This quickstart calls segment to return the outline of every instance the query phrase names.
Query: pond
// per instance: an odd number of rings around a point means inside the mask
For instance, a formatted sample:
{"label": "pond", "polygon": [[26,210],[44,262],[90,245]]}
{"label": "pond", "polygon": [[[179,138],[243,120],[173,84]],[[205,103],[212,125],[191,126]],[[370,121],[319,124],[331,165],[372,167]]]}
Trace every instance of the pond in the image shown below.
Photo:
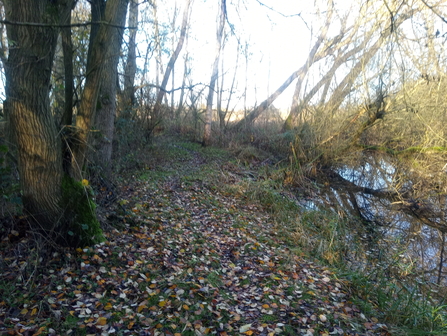
{"label": "pond", "polygon": [[348,252],[347,258],[351,267],[364,270],[380,268],[395,278],[411,278],[415,280],[442,285],[447,285],[445,265],[445,232],[447,232],[445,180],[447,173],[441,170],[438,174],[421,175],[407,162],[383,156],[362,156],[361,162],[355,165],[341,165],[335,169],[325,170],[325,177],[317,182],[320,187],[312,199],[304,202],[304,206],[312,210],[316,209],[327,210],[328,207],[340,217],[354,219],[359,224],[359,230],[351,230],[345,239],[352,240],[354,235],[362,235],[365,249],[364,254],[357,251]]}

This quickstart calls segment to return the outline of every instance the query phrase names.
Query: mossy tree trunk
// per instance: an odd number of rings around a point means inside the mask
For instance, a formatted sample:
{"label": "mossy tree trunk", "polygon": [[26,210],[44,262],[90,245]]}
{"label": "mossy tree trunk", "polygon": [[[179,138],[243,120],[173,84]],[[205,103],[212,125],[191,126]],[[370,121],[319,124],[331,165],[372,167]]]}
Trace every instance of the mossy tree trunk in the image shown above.
{"label": "mossy tree trunk", "polygon": [[14,23],[6,25],[9,44],[8,58],[5,63],[6,87],[6,100],[4,105],[10,120],[10,130],[17,149],[18,165],[24,210],[29,216],[32,228],[50,240],[62,245],[86,245],[102,240],[102,234],[94,212],[94,206],[81,183],[73,180],[63,173],[61,141],[54,117],[51,112],[49,98],[51,73],[59,29],[58,27],[71,11],[73,0],[4,0],[6,20]]}

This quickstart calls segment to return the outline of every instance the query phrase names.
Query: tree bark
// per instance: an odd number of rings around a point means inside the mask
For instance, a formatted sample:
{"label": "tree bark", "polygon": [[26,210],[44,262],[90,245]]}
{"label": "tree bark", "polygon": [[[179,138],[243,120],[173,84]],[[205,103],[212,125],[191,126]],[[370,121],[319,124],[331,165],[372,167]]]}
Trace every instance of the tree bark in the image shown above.
{"label": "tree bark", "polygon": [[[65,98],[64,105],[64,110],[62,122],[62,125],[72,125],[73,119],[73,104],[74,82],[73,54],[73,49],[71,27],[61,28],[62,47],[63,51],[64,74],[65,82],[64,94]],[[71,10],[64,20],[64,25],[71,25]]]}
{"label": "tree bark", "polygon": [[[64,108],[61,123],[61,127],[68,126],[63,130],[63,134],[69,135],[73,121],[73,106],[74,84],[73,50],[72,35],[71,27],[61,28],[62,49],[63,53],[64,77],[64,81],[65,85],[64,90]],[[64,139],[62,143],[63,167],[63,172],[69,175],[72,151],[69,147],[68,139]],[[71,24],[71,10],[64,19],[62,18],[64,24],[67,25]]]}
{"label": "tree bark", "polygon": [[[35,224],[48,235],[52,235],[58,227],[62,225],[63,210],[60,205],[62,194],[62,160],[61,143],[50,108],[49,96],[52,65],[57,41],[58,29],[51,27],[8,25],[7,32],[9,43],[9,54],[6,63],[6,96],[5,107],[8,111],[13,138],[17,147],[18,157],[18,165],[23,204],[26,212],[31,215]],[[60,24],[60,18],[66,16],[71,9],[72,0],[47,1],[43,0],[4,0],[6,20],[17,22],[28,22],[50,24]]]}
{"label": "tree bark", "polygon": [[70,174],[77,180],[81,180],[86,158],[90,130],[94,119],[101,83],[101,79],[104,73],[104,60],[110,57],[111,41],[114,33],[118,28],[110,26],[113,25],[118,26],[123,22],[122,16],[125,16],[128,0],[108,0],[105,8],[104,21],[112,25],[103,24],[99,26],[97,33],[90,45],[89,52],[89,58],[87,62],[86,79],[84,89],[81,96],[81,100],[76,119],[76,142],[73,147],[73,157]]}
{"label": "tree bark", "polygon": [[202,145],[207,146],[210,144],[211,140],[212,109],[213,103],[213,99],[216,81],[218,76],[218,70],[219,62],[222,46],[223,32],[225,23],[226,11],[225,0],[220,0],[220,7],[219,24],[217,30],[217,39],[215,59],[214,61],[211,79],[210,82],[206,108],[205,123]]}
{"label": "tree bark", "polygon": [[[114,125],[116,113],[116,107],[117,85],[118,75],[117,68],[119,60],[123,34],[123,28],[112,28],[110,32],[110,39],[107,41],[109,45],[106,58],[103,67],[103,74],[101,77],[100,90],[95,117],[94,127],[95,131],[93,136],[91,160],[96,170],[100,170],[105,177],[110,177],[111,171],[112,144],[114,135]],[[121,1],[121,5],[118,9],[118,14],[115,25],[124,26],[127,12],[127,1]]]}

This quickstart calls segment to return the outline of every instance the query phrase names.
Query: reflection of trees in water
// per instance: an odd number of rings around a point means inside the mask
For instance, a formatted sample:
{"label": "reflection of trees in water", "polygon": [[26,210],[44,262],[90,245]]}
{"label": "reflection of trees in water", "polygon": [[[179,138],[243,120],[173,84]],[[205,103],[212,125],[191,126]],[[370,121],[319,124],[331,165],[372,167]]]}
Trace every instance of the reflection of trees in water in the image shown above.
{"label": "reflection of trees in water", "polygon": [[356,222],[362,224],[357,232],[363,235],[365,253],[351,252],[348,257],[353,266],[366,269],[370,266],[382,267],[394,277],[408,277],[440,284],[446,284],[444,265],[444,236],[447,231],[445,191],[438,187],[443,181],[432,174],[422,175],[413,171],[405,160],[395,160],[371,156],[362,158],[363,163],[356,167],[343,166],[336,171],[327,171],[326,181],[322,181],[327,186],[320,191],[320,206],[329,206],[338,213],[351,218],[356,218]]}

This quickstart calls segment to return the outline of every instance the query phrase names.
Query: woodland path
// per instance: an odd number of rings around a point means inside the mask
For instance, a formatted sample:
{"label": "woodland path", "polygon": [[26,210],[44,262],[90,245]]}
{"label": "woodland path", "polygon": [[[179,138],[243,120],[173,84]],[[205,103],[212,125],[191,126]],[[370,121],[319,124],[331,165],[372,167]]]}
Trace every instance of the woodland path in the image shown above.
{"label": "woodland path", "polygon": [[[99,245],[55,254],[45,267],[30,268],[30,252],[25,250],[26,242],[11,244],[10,253],[2,246],[2,262],[1,277],[10,281],[15,287],[0,289],[0,333],[30,335],[203,335],[390,335],[386,326],[373,317],[367,316],[353,303],[347,282],[337,278],[330,270],[293,254],[276,235],[274,219],[257,204],[229,190],[244,179],[244,170],[227,158],[206,156],[199,150],[178,144],[168,160],[148,162],[144,171],[135,172],[120,182],[117,202],[120,206],[102,210],[106,232],[107,241]],[[167,156],[165,152],[161,152],[159,158]],[[12,299],[18,295],[22,295],[20,300]],[[26,301],[25,305],[13,306]]]}

